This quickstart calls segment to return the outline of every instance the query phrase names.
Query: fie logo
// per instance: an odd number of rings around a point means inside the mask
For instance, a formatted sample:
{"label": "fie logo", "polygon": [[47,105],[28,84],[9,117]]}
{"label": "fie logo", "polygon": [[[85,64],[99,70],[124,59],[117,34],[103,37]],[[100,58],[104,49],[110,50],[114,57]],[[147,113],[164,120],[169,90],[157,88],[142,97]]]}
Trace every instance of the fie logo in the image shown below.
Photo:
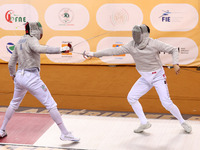
{"label": "fie logo", "polygon": [[163,10],[164,13],[158,18],[161,18],[162,22],[171,22],[171,16],[170,18],[169,14],[173,13],[168,10],[165,11]]}

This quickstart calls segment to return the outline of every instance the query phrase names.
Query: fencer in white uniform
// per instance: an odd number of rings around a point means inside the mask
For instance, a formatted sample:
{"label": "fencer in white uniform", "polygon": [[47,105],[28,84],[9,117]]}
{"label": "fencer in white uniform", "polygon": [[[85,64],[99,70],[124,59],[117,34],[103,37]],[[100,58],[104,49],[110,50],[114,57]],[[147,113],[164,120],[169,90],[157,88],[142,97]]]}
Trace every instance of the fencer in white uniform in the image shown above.
{"label": "fencer in white uniform", "polygon": [[[56,47],[44,46],[39,44],[39,40],[42,38],[43,32],[42,25],[38,22],[27,22],[25,26],[25,30],[26,34],[18,41],[13,52],[8,64],[9,71],[14,81],[14,92],[13,97],[6,111],[4,119],[0,131],[0,137],[4,137],[7,136],[6,130],[6,126],[8,122],[11,118],[14,113],[18,108],[24,97],[27,92],[28,91],[40,101],[46,108],[49,112],[51,117],[55,122],[58,126],[61,132],[60,140],[79,141],[79,138],[75,138],[66,128],[63,122],[60,114],[57,108],[57,104],[53,98],[44,82],[40,78],[40,54],[55,54],[66,53],[73,50],[73,49],[66,46],[64,47]],[[16,65],[18,63],[17,73],[16,71]]]}
{"label": "fencer in white uniform", "polygon": [[134,130],[135,133],[139,133],[151,127],[150,123],[147,119],[143,111],[143,109],[138,99],[145,94],[154,86],[159,96],[159,98],[164,108],[169,111],[172,115],[178,119],[182,127],[184,128],[185,132],[189,133],[192,131],[192,127],[184,120],[178,108],[172,101],[169,95],[168,87],[166,81],[166,77],[161,60],[159,56],[160,52],[163,52],[171,54],[173,59],[173,63],[174,69],[176,74],[178,74],[180,70],[178,63],[178,49],[173,47],[158,40],[149,37],[150,30],[148,26],[143,24],[144,25],[138,25],[134,26],[132,32],[133,40],[129,42],[129,43],[119,47],[109,49],[101,50],[97,52],[90,52],[86,53],[86,57],[97,57],[117,55],[126,54],[130,54],[134,60],[136,65],[137,70],[141,76],[136,82],[131,89],[127,97],[128,101],[141,122],[140,126]]}

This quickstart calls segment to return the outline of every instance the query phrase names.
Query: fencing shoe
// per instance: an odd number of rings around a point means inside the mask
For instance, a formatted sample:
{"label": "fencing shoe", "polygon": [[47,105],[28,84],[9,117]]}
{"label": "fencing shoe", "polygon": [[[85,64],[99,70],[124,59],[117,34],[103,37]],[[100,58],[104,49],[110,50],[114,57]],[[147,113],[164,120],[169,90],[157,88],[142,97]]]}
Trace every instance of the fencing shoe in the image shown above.
{"label": "fencing shoe", "polygon": [[148,121],[146,124],[140,124],[140,126],[136,129],[133,131],[136,133],[140,133],[147,129],[151,127],[151,125]]}
{"label": "fencing shoe", "polygon": [[184,122],[180,125],[184,128],[185,132],[190,133],[192,130],[192,128],[188,123]]}
{"label": "fencing shoe", "polygon": [[73,136],[71,132],[69,132],[69,133],[65,135],[63,134],[61,134],[60,139],[63,141],[68,141],[79,142],[80,139]]}
{"label": "fencing shoe", "polygon": [[5,130],[0,130],[0,138],[3,138],[7,136],[7,134]]}

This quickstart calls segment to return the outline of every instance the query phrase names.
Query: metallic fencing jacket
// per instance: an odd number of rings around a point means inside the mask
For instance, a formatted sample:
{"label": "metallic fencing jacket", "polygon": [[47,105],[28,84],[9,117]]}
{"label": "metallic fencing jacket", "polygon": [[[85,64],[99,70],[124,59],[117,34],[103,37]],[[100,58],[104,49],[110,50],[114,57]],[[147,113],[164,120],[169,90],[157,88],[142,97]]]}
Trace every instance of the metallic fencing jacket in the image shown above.
{"label": "metallic fencing jacket", "polygon": [[8,65],[9,71],[11,76],[14,76],[16,72],[16,65],[18,62],[18,70],[36,68],[40,69],[40,54],[59,54],[60,52],[60,47],[52,47],[40,45],[38,40],[36,37],[28,35],[24,35],[15,45],[15,48],[9,61]]}
{"label": "metallic fencing jacket", "polygon": [[135,44],[134,40],[133,40],[127,44],[126,44],[122,46],[109,49],[102,50],[97,52],[94,52],[94,56],[97,57],[108,56],[126,54],[130,54],[134,60],[136,65],[136,69],[139,71],[145,72],[149,72],[154,71],[159,69],[163,66],[159,55],[161,51],[162,52],[172,54],[173,64],[178,64],[178,48],[174,48],[173,46],[167,44],[155,39],[149,38],[148,39],[148,43],[145,48],[141,49],[138,49],[138,48]]}

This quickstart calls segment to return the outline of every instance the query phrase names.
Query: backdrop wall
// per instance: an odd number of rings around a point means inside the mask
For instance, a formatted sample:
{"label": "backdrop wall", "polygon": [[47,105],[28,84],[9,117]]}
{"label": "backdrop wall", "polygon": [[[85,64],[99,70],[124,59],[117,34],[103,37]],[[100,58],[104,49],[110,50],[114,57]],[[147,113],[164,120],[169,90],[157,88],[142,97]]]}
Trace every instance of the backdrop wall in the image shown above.
{"label": "backdrop wall", "polygon": [[[126,99],[127,94],[134,83],[139,77],[134,66],[134,62],[129,55],[114,56],[110,57],[94,58],[90,60],[85,60],[82,56],[83,51],[98,51],[107,48],[120,46],[132,40],[132,36],[131,31],[133,26],[137,24],[147,24],[151,29],[150,37],[158,39],[179,48],[180,64],[182,68],[181,74],[176,76],[173,69],[165,68],[168,79],[170,94],[175,104],[177,104],[182,113],[200,114],[200,107],[199,84],[200,82],[199,73],[196,69],[200,64],[200,56],[199,52],[200,40],[200,25],[199,21],[200,7],[200,1],[198,0],[134,0],[103,0],[99,1],[89,0],[11,0],[7,1],[0,1],[0,65],[0,72],[1,76],[0,81],[1,86],[0,90],[1,98],[0,105],[7,106],[12,98],[13,92],[13,83],[8,71],[7,64],[14,49],[14,45],[24,33],[24,23],[27,21],[40,21],[43,27],[44,35],[40,43],[45,45],[60,46],[64,42],[70,42],[74,46],[74,52],[67,55],[60,54],[58,55],[41,55],[41,77],[47,85],[58,104],[58,108],[122,111],[132,111]],[[154,88],[141,99],[145,112],[167,112],[161,105]],[[20,106],[33,107],[43,107],[33,96],[28,93]],[[171,56],[167,54],[160,54],[163,64],[167,66],[171,64]],[[116,65],[116,67],[109,67],[112,65]],[[194,67],[192,68],[183,68],[185,67]]]}
{"label": "backdrop wall", "polygon": [[[47,86],[58,105],[58,108],[73,109],[101,110],[112,111],[133,111],[127,100],[127,95],[133,84],[140,77],[134,66],[119,66],[115,67],[103,66],[95,67],[97,66],[86,66],[52,65],[41,65],[41,77]],[[200,80],[199,75],[200,71],[196,71],[196,68],[182,68],[181,73],[176,76],[173,69],[165,68],[170,95],[173,101],[180,109],[183,114],[200,114],[200,103],[199,86]],[[0,92],[0,106],[8,106],[13,94],[14,83],[9,75],[7,64],[0,64],[0,72],[1,76],[0,81],[1,85]],[[142,105],[145,112],[162,113],[170,113],[162,107],[157,94],[153,87],[149,92],[140,99]],[[43,107],[36,98],[29,93],[28,92],[21,104],[21,106],[28,107]]]}
{"label": "backdrop wall", "polygon": [[[85,60],[82,56],[83,51],[97,51],[108,48],[120,46],[132,40],[132,35],[131,31],[134,25],[139,24],[146,24],[151,28],[151,32],[150,36],[165,42],[179,48],[180,66],[196,66],[200,65],[200,57],[199,53],[200,39],[200,25],[199,21],[200,7],[200,0],[139,0],[102,0],[100,1],[88,0],[22,0],[11,0],[7,1],[0,1],[0,20],[1,18],[0,29],[1,34],[0,39],[0,62],[7,63],[11,55],[14,48],[14,45],[24,33],[24,23],[27,21],[40,21],[43,26],[44,34],[41,44],[56,46],[60,46],[64,42],[70,42],[74,47],[74,52],[69,54],[49,55],[42,55],[41,64],[89,64],[102,65],[117,64],[115,65],[135,64],[129,54],[119,56],[105,57],[89,60]],[[160,56],[164,65],[168,65],[172,63],[170,55],[161,53]]]}

